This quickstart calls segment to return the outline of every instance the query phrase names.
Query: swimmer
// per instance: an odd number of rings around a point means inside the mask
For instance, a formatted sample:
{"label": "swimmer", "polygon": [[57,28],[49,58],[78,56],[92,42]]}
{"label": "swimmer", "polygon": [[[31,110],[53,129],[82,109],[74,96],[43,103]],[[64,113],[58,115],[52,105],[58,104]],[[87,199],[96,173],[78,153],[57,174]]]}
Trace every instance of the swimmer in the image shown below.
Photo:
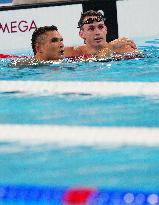
{"label": "swimmer", "polygon": [[111,57],[109,56],[113,53],[120,54],[127,53],[138,52],[135,43],[127,38],[120,38],[113,41],[109,43],[106,41],[107,29],[106,25],[105,24],[105,19],[102,13],[98,11],[90,10],[82,14],[78,23],[78,28],[80,29],[79,34],[80,37],[84,40],[84,44],[76,47],[66,47],[65,50],[65,56],[82,56],[87,54],[88,56],[92,55],[98,58]]}
{"label": "swimmer", "polygon": [[12,62],[10,66],[13,67],[20,67],[24,66],[25,67],[27,66],[44,65],[50,64],[54,62],[60,62],[63,60],[64,56],[64,48],[63,39],[56,26],[52,25],[53,26],[48,26],[40,27],[35,30],[32,35],[31,43],[33,52],[34,52],[34,56],[30,58],[17,59]]}

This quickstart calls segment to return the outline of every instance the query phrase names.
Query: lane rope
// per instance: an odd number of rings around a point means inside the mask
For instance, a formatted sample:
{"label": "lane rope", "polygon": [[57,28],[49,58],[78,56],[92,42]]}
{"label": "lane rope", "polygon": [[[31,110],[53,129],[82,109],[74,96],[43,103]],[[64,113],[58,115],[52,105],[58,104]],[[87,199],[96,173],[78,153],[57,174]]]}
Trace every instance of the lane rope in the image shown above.
{"label": "lane rope", "polygon": [[21,92],[28,93],[41,94],[39,93],[46,94],[64,94],[68,93],[83,94],[99,95],[108,96],[118,95],[127,96],[136,96],[140,95],[159,96],[159,83],[157,82],[105,82],[93,81],[89,82],[75,81],[25,81],[2,81],[4,80],[0,81],[0,92]]}
{"label": "lane rope", "polygon": [[159,128],[133,127],[108,127],[74,126],[70,126],[48,125],[26,125],[4,124],[0,124],[0,141],[18,141],[31,144],[41,144],[50,143],[57,144],[61,146],[77,146],[81,145],[92,146],[112,146],[133,145],[156,146],[159,146]]}
{"label": "lane rope", "polygon": [[20,201],[23,205],[23,202],[27,203],[48,204],[60,204],[79,205],[83,204],[92,205],[104,205],[108,204],[119,205],[123,204],[124,205],[128,204],[145,205],[157,205],[159,202],[159,192],[128,191],[116,190],[111,190],[103,188],[102,189],[84,188],[80,188],[58,187],[29,186],[21,185],[0,185],[0,199],[5,205],[5,202],[9,203],[10,202],[18,203],[18,205]]}

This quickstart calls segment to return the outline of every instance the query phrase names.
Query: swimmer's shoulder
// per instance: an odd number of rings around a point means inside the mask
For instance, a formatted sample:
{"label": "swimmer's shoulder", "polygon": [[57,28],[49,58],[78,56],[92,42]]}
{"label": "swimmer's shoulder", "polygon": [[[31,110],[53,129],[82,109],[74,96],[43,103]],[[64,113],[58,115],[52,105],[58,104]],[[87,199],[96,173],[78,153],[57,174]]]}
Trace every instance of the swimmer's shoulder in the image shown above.
{"label": "swimmer's shoulder", "polygon": [[80,56],[84,55],[88,53],[88,50],[86,45],[81,45],[79,46],[65,47],[65,57],[73,57]]}

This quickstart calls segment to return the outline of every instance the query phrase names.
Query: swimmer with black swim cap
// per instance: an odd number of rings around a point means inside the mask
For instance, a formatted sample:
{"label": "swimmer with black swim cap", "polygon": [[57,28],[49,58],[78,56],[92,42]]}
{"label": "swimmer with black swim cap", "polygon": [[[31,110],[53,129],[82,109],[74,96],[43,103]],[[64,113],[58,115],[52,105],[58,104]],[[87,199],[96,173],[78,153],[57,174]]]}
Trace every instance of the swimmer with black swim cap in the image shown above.
{"label": "swimmer with black swim cap", "polygon": [[65,56],[80,56],[88,54],[88,55],[92,55],[98,58],[103,57],[108,57],[114,52],[119,54],[126,53],[138,52],[136,46],[134,42],[126,38],[120,38],[108,43],[106,39],[107,32],[107,28],[105,24],[105,18],[103,14],[99,11],[90,10],[81,14],[80,20],[79,20],[78,24],[79,32],[79,36],[84,40],[84,44],[76,47],[66,47],[65,50]]}
{"label": "swimmer with black swim cap", "polygon": [[26,66],[31,65],[29,66],[40,65],[45,65],[50,64],[54,62],[62,62],[64,58],[64,46],[63,39],[56,26],[52,25],[53,26],[47,26],[36,28],[32,35],[31,41],[32,49],[34,53],[34,56],[31,58],[27,58],[14,60],[11,64],[12,67]]}

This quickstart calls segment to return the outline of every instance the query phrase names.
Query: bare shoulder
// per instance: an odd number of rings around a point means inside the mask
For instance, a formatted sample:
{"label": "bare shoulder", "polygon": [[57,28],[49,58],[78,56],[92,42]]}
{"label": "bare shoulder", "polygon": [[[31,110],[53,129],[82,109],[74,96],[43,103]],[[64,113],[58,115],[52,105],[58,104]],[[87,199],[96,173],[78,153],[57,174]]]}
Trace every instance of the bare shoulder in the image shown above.
{"label": "bare shoulder", "polygon": [[65,47],[64,49],[64,53],[65,57],[68,57],[73,55],[74,51],[74,47],[72,46],[68,46],[70,47]]}
{"label": "bare shoulder", "polygon": [[85,45],[81,45],[79,46],[65,47],[65,57],[75,56],[79,56],[83,55],[87,53],[87,50]]}

